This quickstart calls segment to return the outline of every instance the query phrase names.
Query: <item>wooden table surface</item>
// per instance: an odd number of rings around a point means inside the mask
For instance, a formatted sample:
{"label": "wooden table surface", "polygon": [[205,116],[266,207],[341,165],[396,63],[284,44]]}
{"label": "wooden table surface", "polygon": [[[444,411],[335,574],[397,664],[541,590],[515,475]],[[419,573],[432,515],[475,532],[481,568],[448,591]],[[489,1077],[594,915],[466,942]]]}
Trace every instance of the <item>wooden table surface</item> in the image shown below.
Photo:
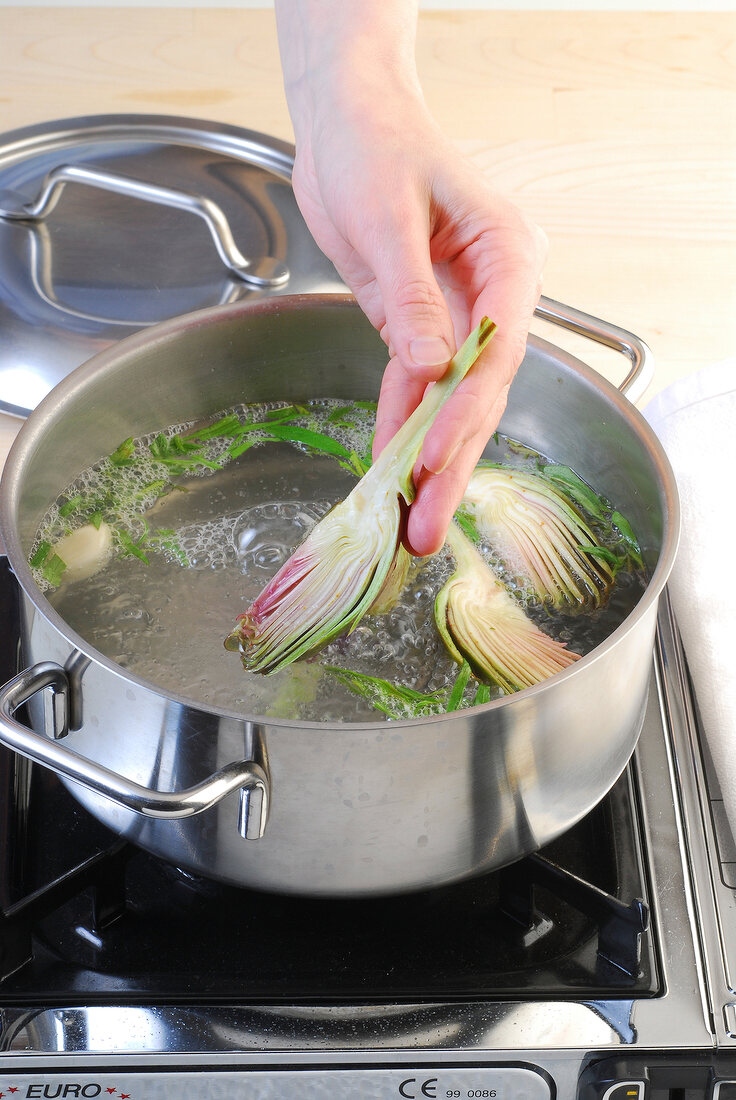
{"label": "wooden table surface", "polygon": [[[522,12],[450,11],[421,14],[418,41],[419,68],[429,105],[444,129],[489,178],[546,229],[552,245],[544,283],[546,294],[634,331],[652,347],[657,367],[649,396],[676,378],[736,353],[736,13]],[[235,124],[291,140],[292,133],[281,82],[273,13],[263,9],[2,7],[0,11],[0,132],[59,118],[111,112],[175,114]],[[623,377],[621,356],[552,335],[613,379]],[[20,424],[0,415],[0,465]]]}

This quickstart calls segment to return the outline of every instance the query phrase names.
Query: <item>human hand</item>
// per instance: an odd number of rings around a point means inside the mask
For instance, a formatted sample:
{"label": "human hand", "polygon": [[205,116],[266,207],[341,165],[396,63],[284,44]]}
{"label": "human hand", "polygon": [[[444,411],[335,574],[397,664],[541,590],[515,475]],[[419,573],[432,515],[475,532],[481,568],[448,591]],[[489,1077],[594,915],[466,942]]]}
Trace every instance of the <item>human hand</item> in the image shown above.
{"label": "human hand", "polygon": [[[454,351],[485,314],[499,325],[495,337],[427,434],[415,472],[416,498],[409,511],[404,542],[413,553],[424,556],[440,548],[473,469],[502,415],[511,381],[524,354],[529,325],[540,293],[547,238],[515,206],[496,192],[441,133],[427,111],[412,65],[407,63],[406,26],[403,39],[395,26],[381,39],[404,51],[388,65],[378,52],[356,57],[343,50],[339,64],[325,65],[290,96],[297,137],[293,184],[297,201],[316,242],[330,259],[387,345],[391,356],[381,386],[373,454],[378,454],[419,403],[427,385],[441,377]],[[345,26],[333,30],[345,47]],[[354,13],[348,13],[347,29],[354,31]]]}

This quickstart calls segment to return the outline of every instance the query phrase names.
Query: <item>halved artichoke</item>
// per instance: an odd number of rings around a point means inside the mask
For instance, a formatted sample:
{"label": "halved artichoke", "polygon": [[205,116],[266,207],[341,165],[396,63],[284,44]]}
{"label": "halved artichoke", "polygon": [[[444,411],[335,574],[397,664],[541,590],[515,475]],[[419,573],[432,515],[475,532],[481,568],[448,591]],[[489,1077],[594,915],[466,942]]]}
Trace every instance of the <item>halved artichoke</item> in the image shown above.
{"label": "halved artichoke", "polygon": [[227,648],[239,650],[246,669],[268,674],[319,648],[338,635],[352,630],[380,595],[400,547],[402,499],[409,505],[414,498],[412,471],[425,436],[440,409],[465,376],[495,331],[496,325],[485,317],[453,358],[444,376],[428,390],[422,402],[345,500],[325,516],[242,615],[226,641]]}
{"label": "halved artichoke", "polygon": [[495,683],[507,694],[543,681],[579,659],[579,655],[567,649],[565,645],[540,630],[496,576],[471,541],[452,523],[446,540],[455,558],[456,570],[437,595],[435,602],[435,618],[438,629],[449,652],[458,663],[467,660],[474,673],[481,679]]}
{"label": "halved artichoke", "polygon": [[614,572],[594,533],[571,502],[543,476],[519,469],[489,465],[476,467],[463,498],[462,507],[470,513],[479,532],[489,540],[506,566],[527,579],[536,595],[556,608],[567,606],[599,605],[605,598],[614,578]]}

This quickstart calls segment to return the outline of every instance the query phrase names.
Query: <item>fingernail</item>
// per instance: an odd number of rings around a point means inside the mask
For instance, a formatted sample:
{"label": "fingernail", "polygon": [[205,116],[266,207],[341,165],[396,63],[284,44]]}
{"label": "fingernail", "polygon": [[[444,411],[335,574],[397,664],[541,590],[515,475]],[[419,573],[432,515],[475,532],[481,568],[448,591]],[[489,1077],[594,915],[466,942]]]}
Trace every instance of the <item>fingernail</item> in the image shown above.
{"label": "fingernail", "polygon": [[431,337],[416,337],[410,341],[409,350],[413,362],[419,366],[436,366],[448,363],[452,354],[448,345],[444,338],[437,336]]}

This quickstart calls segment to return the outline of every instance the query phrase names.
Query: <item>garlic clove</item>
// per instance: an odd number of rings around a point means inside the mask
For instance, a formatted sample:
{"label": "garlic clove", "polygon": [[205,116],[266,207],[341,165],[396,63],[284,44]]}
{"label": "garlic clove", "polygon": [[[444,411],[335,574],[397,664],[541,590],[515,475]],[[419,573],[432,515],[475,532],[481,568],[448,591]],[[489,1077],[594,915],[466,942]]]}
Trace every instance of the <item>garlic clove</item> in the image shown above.
{"label": "garlic clove", "polygon": [[104,566],[112,551],[113,540],[111,527],[102,521],[98,528],[92,524],[86,524],[60,539],[54,547],[54,551],[66,564],[66,569],[63,575],[63,581],[74,581],[87,579],[95,574]]}

